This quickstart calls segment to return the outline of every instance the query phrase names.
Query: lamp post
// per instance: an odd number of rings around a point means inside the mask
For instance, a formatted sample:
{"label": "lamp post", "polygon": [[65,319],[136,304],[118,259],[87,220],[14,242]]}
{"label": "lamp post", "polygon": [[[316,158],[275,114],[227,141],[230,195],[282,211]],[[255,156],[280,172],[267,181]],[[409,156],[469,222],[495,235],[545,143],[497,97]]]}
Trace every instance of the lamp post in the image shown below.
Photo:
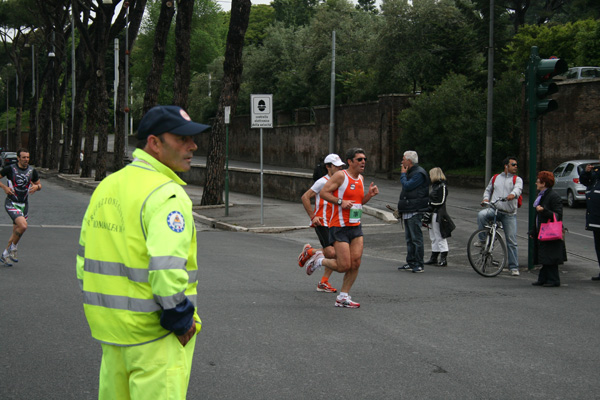
{"label": "lamp post", "polygon": [[124,114],[124,144],[123,142],[124,159],[127,163],[128,157],[128,150],[127,148],[128,142],[129,114],[129,45],[129,30],[128,32],[129,24],[129,2],[125,1],[123,6],[126,8],[125,40],[125,54],[124,77],[124,99],[125,103]]}
{"label": "lamp post", "polygon": [[8,122],[9,116],[9,79],[7,79],[6,82],[6,89],[7,95],[6,104],[7,102],[6,111],[6,129],[5,148],[7,151],[8,147],[9,127],[9,120]]}

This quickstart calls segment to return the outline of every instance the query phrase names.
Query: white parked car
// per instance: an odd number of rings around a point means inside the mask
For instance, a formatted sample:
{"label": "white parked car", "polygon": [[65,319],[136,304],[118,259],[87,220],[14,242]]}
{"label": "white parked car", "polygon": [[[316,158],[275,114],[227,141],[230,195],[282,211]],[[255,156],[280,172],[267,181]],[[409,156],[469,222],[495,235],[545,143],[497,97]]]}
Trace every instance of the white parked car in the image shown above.
{"label": "white parked car", "polygon": [[589,163],[595,165],[599,164],[598,160],[572,160],[561,163],[553,172],[555,179],[555,184],[553,188],[554,191],[559,194],[563,201],[566,201],[569,207],[576,207],[577,204],[585,201],[585,193],[586,187],[579,182],[579,175]]}
{"label": "white parked car", "polygon": [[587,66],[585,67],[575,67],[569,68],[566,74],[565,79],[585,79],[600,78],[600,67]]}

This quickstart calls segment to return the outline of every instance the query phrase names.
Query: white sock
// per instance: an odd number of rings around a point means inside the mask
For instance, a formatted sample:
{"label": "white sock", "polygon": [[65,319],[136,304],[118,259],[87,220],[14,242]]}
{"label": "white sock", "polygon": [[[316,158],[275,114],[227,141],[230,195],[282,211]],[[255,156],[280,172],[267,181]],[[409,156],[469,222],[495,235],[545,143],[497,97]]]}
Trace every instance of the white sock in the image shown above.
{"label": "white sock", "polygon": [[344,292],[340,292],[339,296],[338,294],[338,299],[341,300],[345,299],[345,298],[349,297],[348,293]]}
{"label": "white sock", "polygon": [[2,254],[3,257],[8,257],[9,255],[9,253],[7,249],[5,249]]}
{"label": "white sock", "polygon": [[315,262],[315,269],[320,267],[322,266],[322,262],[324,258],[325,257],[318,257]]}
{"label": "white sock", "polygon": [[11,252],[13,250],[17,250],[17,245],[11,243],[10,248]]}

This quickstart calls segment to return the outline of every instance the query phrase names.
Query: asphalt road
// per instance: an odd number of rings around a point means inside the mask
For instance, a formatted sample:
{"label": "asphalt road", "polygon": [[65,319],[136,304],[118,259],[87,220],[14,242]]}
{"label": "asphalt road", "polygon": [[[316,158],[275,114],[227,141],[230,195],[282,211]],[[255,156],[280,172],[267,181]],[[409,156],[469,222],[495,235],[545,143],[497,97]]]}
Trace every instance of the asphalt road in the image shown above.
{"label": "asphalt road", "polygon": [[[474,218],[479,191],[455,190],[451,191],[451,213],[460,223],[451,240],[450,265],[446,268],[428,268],[424,274],[401,273],[395,268],[402,260],[404,239],[399,225],[373,223],[365,227],[366,246],[360,274],[351,294],[362,306],[355,310],[334,308],[334,295],[315,292],[318,276],[309,277],[296,265],[296,257],[304,241],[316,239],[309,229],[273,235],[216,231],[206,226],[198,225],[200,280],[198,291],[198,312],[203,321],[203,331],[199,333],[188,399],[546,399],[590,399],[599,397],[596,385],[600,355],[597,339],[600,323],[596,311],[600,285],[588,278],[599,269],[589,256],[591,240],[579,226],[584,209],[566,210],[572,238],[567,245],[572,253],[581,247],[584,259],[573,256],[562,269],[562,288],[537,288],[530,285],[536,276],[525,272],[519,277],[481,278],[467,266],[462,244],[475,226]],[[97,378],[101,355],[100,345],[91,339],[83,314],[74,268],[79,225],[90,194],[45,181],[43,191],[31,197],[30,226],[19,247],[19,263],[12,268],[0,267],[0,399],[97,399]],[[0,228],[0,237],[8,238],[11,229],[6,215]],[[388,201],[383,194],[379,201],[394,204],[396,194]],[[334,275],[331,282],[338,287],[342,276]]]}

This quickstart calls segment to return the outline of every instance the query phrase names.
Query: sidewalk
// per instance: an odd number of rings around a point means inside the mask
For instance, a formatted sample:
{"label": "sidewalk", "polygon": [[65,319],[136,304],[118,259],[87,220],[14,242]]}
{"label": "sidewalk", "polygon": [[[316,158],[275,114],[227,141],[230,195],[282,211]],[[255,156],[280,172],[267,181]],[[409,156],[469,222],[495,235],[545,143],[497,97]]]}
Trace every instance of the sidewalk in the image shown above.
{"label": "sidewalk", "polygon": [[[204,187],[196,185],[186,185],[184,188],[192,200],[194,217],[197,222],[216,229],[243,232],[276,233],[309,228],[309,219],[299,198],[297,202],[286,201],[270,198],[263,196],[262,205],[260,196],[256,196],[233,192],[229,192],[229,206],[227,211],[225,205],[207,206],[200,206]],[[65,174],[41,168],[37,168],[43,179],[55,178],[73,186],[93,191],[99,183],[92,178],[82,178],[78,175]],[[397,223],[391,212],[368,205],[363,207],[363,225],[387,223],[388,224]],[[388,186],[394,183],[378,180],[378,185]],[[251,168],[249,164],[245,163],[244,167]]]}

